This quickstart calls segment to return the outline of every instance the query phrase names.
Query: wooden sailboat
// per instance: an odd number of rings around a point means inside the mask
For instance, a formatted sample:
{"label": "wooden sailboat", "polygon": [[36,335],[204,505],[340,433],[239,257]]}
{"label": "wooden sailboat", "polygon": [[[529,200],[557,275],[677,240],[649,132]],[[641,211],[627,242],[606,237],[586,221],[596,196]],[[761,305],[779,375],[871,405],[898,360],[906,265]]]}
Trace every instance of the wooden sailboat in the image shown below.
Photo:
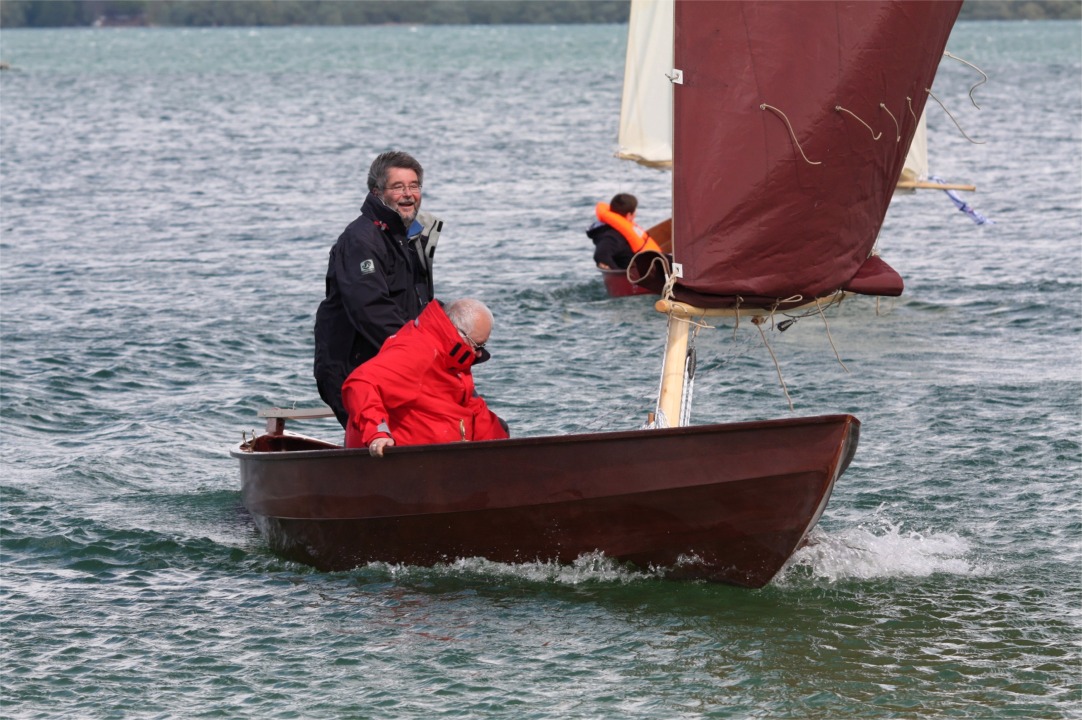
{"label": "wooden sailboat", "polygon": [[[760,587],[776,575],[822,515],[835,482],[854,457],[861,424],[850,414],[689,427],[689,323],[711,313],[763,315],[829,298],[869,275],[870,254],[938,61],[961,3],[714,2],[677,0],[674,7],[675,63],[670,72],[674,103],[672,265],[648,267],[642,277],[658,281],[669,329],[661,387],[650,427],[631,431],[390,448],[384,458],[285,431],[285,422],[306,412],[269,410],[266,432],[236,447],[244,504],[274,551],[324,569],[347,569],[370,561],[428,564],[475,556],[506,562],[537,561],[567,562],[592,551],[672,576]],[[903,109],[908,99],[914,107],[911,119],[897,109],[903,141],[880,143],[836,106],[871,119],[881,104]]]}
{"label": "wooden sailboat", "polygon": [[345,570],[374,561],[428,565],[476,556],[507,563],[540,561],[569,562],[593,552],[670,575],[760,588],[778,572],[823,512],[835,480],[850,463],[859,438],[859,421],[848,415],[748,423],[391,448],[383,459],[370,458],[366,449],[348,449],[279,430],[290,411],[266,411],[274,428],[232,451],[240,463],[243,504],[274,551],[324,570]]}

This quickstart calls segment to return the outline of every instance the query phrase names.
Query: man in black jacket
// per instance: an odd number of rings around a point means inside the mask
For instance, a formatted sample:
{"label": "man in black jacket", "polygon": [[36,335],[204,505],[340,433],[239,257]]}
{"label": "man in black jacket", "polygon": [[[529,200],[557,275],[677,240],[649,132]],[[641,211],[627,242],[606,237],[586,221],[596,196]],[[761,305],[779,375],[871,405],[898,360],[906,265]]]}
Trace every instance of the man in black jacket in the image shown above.
{"label": "man in black jacket", "polygon": [[343,382],[353,369],[377,354],[385,339],[396,332],[407,322],[417,317],[431,298],[430,252],[426,253],[427,237],[420,237],[421,226],[417,223],[424,169],[407,153],[394,151],[380,154],[370,166],[367,182],[369,192],[362,206],[361,215],[348,226],[331,249],[326,280],[326,296],[316,312],[314,377],[321,397],[330,407],[344,428],[348,422],[348,415],[342,403],[341,390]]}

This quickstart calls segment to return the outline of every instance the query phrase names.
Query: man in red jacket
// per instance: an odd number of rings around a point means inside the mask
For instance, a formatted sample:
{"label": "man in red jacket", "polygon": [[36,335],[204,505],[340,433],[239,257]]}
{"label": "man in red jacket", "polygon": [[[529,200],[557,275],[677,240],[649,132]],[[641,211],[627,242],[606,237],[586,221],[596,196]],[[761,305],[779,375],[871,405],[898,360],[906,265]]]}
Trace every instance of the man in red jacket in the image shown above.
{"label": "man in red jacket", "polygon": [[482,302],[468,298],[454,301],[445,309],[439,301],[429,303],[418,317],[386,340],[378,354],[355,369],[342,385],[342,396],[349,418],[346,430],[346,446],[353,448],[367,447],[371,455],[382,458],[384,447],[508,438],[507,424],[489,410],[484,400],[475,391],[471,368],[473,364],[489,358],[485,346],[492,328],[492,314]]}

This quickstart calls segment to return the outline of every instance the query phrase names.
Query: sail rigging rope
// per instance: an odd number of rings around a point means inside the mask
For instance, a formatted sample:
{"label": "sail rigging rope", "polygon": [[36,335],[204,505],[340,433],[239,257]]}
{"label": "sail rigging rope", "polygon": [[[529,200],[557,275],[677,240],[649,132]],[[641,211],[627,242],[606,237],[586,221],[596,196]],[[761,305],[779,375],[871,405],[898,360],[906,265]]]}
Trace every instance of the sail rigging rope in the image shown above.
{"label": "sail rigging rope", "polygon": [[955,118],[946,107],[942,101],[927,87],[926,91],[930,97],[936,101],[952,120],[963,136],[973,144],[985,144],[985,141],[978,141],[971,138],[964,130]]}
{"label": "sail rigging rope", "polygon": [[[674,299],[673,288],[678,277],[671,271],[667,261],[660,259],[662,268],[666,279],[660,295],[664,301],[669,301]],[[654,263],[659,261],[659,257],[651,260],[647,275],[653,269]]]}
{"label": "sail rigging rope", "polygon": [[765,347],[766,347],[774,363],[780,384],[785,395],[791,412],[795,409],[785,383],[779,363],[767,339],[762,326],[765,321],[764,316],[757,316],[752,318],[752,322],[758,329]]}
{"label": "sail rigging rope", "polygon": [[850,372],[840,357],[831,335],[828,321],[818,298],[816,298],[816,304],[819,314],[823,321],[827,336],[835,356],[839,363],[848,374]]}
{"label": "sail rigging rope", "polygon": [[981,109],[973,97],[973,94],[976,88],[988,81],[988,75],[975,65],[959,57],[954,55],[948,51],[944,51],[944,56],[953,59],[966,65],[972,68],[982,75],[982,80],[976,83],[970,88],[969,93],[970,100],[977,109]]}
{"label": "sail rigging rope", "polygon": [[638,279],[631,278],[631,271],[634,267],[634,263],[629,264],[625,271],[625,276],[629,283],[635,286],[640,284],[653,273],[656,267],[660,267],[660,274],[666,278],[661,294],[662,298],[667,300],[672,298],[672,288],[677,278],[672,275],[668,259],[663,255],[658,256],[656,253],[650,253],[655,256],[651,258],[646,270]]}
{"label": "sail rigging rope", "polygon": [[873,136],[873,140],[878,141],[881,137],[882,133],[877,133],[861,118],[851,111],[841,106],[837,105],[833,108],[838,112],[844,112],[853,117],[866,127]]}
{"label": "sail rigging rope", "polygon": [[896,118],[886,105],[886,104],[881,102],[880,106],[891,118],[893,120],[896,127],[896,143],[900,141],[901,137],[900,132],[900,126]]}
{"label": "sail rigging rope", "polygon": [[803,295],[798,294],[782,299],[777,299],[770,313],[773,322],[773,316],[779,309],[783,305],[794,305],[802,303],[803,299]]}
{"label": "sail rigging rope", "polygon": [[[840,290],[822,298],[814,298],[815,307],[805,306],[802,312],[787,312],[780,309],[782,305],[801,302],[803,297],[798,295],[778,300],[767,314],[748,316],[759,332],[762,346],[766,348],[774,365],[779,383],[791,412],[795,409],[779,360],[768,339],[763,326],[770,322],[770,329],[784,330],[796,320],[818,314],[823,322],[830,345],[837,361],[847,373],[851,372],[842,359],[833,338],[825,310],[841,304],[849,295],[844,291]],[[718,328],[706,321],[706,315],[694,317],[676,315],[670,312],[668,321],[687,323],[690,327],[688,337],[688,348],[684,363],[684,381],[679,412],[679,426],[687,426],[690,422],[692,400],[694,393],[694,382],[699,371],[696,341],[701,330]],[[643,425],[643,429],[670,427],[668,417],[657,407],[652,415],[652,419]],[[737,328],[742,314],[735,312],[734,317],[733,340],[738,338]],[[664,363],[657,394],[659,398],[664,374]],[[776,322],[778,314],[789,319],[780,323]],[[710,372],[709,362],[704,371]],[[878,297],[876,309],[878,315]]]}
{"label": "sail rigging rope", "polygon": [[760,110],[770,110],[782,118],[786,125],[794,142],[805,161],[811,165],[821,165],[822,161],[812,161],[806,156],[786,115],[779,109],[773,106],[764,103],[760,105]]}

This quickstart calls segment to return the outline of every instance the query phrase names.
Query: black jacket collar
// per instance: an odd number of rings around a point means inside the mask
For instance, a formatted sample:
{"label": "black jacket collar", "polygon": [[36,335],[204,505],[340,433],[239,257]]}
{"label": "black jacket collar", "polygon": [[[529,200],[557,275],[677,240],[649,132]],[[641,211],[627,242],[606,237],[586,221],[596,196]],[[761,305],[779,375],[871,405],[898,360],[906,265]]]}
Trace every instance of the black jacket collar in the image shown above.
{"label": "black jacket collar", "polygon": [[361,209],[362,214],[380,223],[395,236],[403,236],[407,233],[403,220],[398,213],[385,205],[373,192],[369,192]]}

